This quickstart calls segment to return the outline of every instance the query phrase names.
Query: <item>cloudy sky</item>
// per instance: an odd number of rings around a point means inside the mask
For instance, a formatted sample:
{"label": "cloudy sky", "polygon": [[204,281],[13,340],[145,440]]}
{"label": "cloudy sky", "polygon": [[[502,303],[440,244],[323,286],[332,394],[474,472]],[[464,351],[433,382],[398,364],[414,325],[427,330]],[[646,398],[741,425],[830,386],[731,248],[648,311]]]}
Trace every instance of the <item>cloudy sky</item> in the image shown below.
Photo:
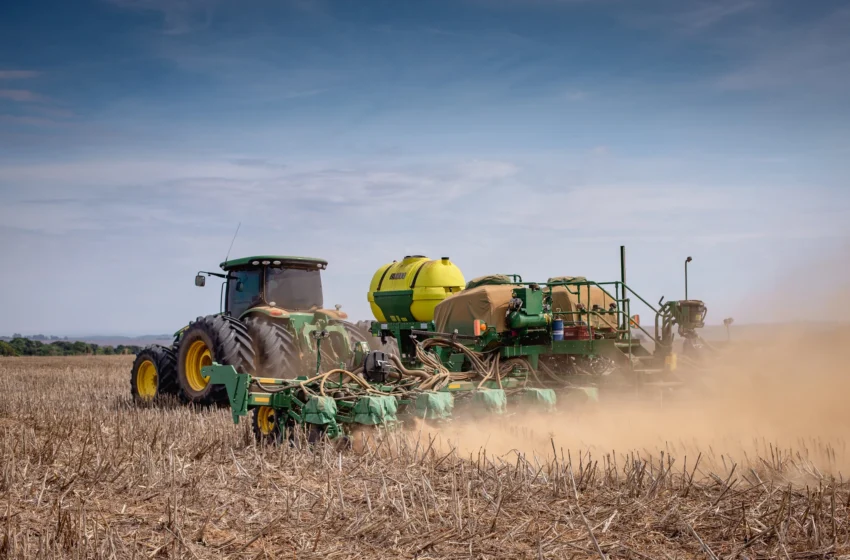
{"label": "cloudy sky", "polygon": [[790,296],[777,316],[765,312],[764,295],[806,277],[812,293],[825,293],[839,285],[838,273],[820,274],[810,263],[840,263],[850,235],[850,8],[845,2],[746,0],[450,0],[442,1],[200,0],[39,0],[4,3],[0,10],[0,258],[4,264],[0,294],[0,334],[134,334],[172,332],[191,318],[218,310],[218,289],[192,286],[198,269],[213,270],[224,257],[237,223],[242,224],[232,255],[268,253],[322,256],[331,262],[325,277],[326,304],[340,303],[355,318],[367,318],[366,290],[372,273],[379,265],[411,253],[451,257],[470,277],[493,272],[519,272],[527,279],[570,274],[613,280],[618,276],[618,246],[628,246],[630,283],[650,299],[683,297],[683,259],[691,254],[691,295],[708,301],[714,323],[731,314],[740,322],[808,316],[803,300]]}

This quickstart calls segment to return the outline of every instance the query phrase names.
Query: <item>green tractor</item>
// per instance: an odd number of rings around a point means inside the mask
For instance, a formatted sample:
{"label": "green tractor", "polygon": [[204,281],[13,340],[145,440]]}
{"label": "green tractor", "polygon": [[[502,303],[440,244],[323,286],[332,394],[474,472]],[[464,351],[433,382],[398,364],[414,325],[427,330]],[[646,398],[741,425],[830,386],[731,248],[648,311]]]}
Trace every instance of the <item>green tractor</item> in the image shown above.
{"label": "green tractor", "polygon": [[347,321],[347,315],[337,306],[334,310],[324,308],[321,275],[328,262],[317,258],[280,256],[257,256],[230,260],[220,264],[223,273],[200,271],[195,278],[195,286],[204,287],[208,276],[222,278],[220,313],[197,319],[176,333],[171,347],[155,345],[143,349],[137,356],[131,371],[131,394],[137,400],[148,401],[162,394],[178,395],[185,402],[207,404],[228,402],[225,386],[212,384],[201,369],[214,363],[231,366],[237,371],[264,379],[293,379],[299,376],[339,368],[351,371],[359,367],[368,351],[370,334],[367,330]]}
{"label": "green tractor", "polygon": [[[597,283],[581,277],[553,277],[542,283],[524,281],[517,275],[493,275],[465,282],[461,271],[446,257],[436,260],[414,255],[382,266],[374,273],[367,297],[376,321],[361,326],[348,323],[342,312],[323,309],[320,272],[327,264],[319,259],[287,257],[255,257],[223,262],[224,274],[199,272],[195,284],[203,286],[207,276],[223,277],[222,313],[198,319],[176,334],[173,348],[151,347],[139,353],[130,379],[134,395],[144,400],[169,391],[197,403],[228,402],[234,423],[251,414],[254,434],[259,442],[300,442],[299,431],[312,443],[324,438],[352,443],[360,436],[421,425],[505,415],[525,410],[551,414],[559,407],[581,407],[598,400],[602,391],[614,399],[687,394],[696,384],[689,367],[679,370],[673,342],[677,334],[693,345],[702,343],[697,331],[704,325],[706,307],[702,301],[688,299],[651,305],[625,283],[625,248],[621,248],[621,280]],[[643,328],[631,309],[631,301],[639,301],[655,312],[654,333]],[[645,347],[639,332],[654,344]]]}
{"label": "green tractor", "polygon": [[[314,296],[282,307],[270,285],[274,267],[292,268],[316,275],[315,287],[323,261],[299,259],[297,263],[270,256],[225,263],[229,313],[202,321],[218,321],[217,330],[198,321],[181,333],[175,354],[148,355],[149,369],[156,370],[157,359],[176,367],[178,384],[184,394],[196,390],[187,384],[204,382],[204,389],[227,398],[234,423],[249,415],[258,442],[299,444],[302,432],[308,443],[326,439],[354,445],[359,438],[410,427],[509,415],[526,410],[545,415],[561,409],[580,408],[598,400],[602,391],[613,399],[686,394],[693,383],[688,371],[679,371],[673,345],[676,327],[679,336],[698,344],[707,308],[699,300],[660,301],[656,309],[625,283],[625,249],[621,247],[621,280],[597,283],[581,277],[555,277],[541,283],[523,281],[518,275],[493,275],[465,282],[461,271],[446,257],[434,260],[416,254],[384,265],[374,273],[367,297],[375,319],[353,334],[360,337],[368,324],[374,338],[351,345],[353,326],[328,314]],[[330,367],[322,371],[323,357],[312,371],[308,364],[287,370],[288,363],[299,363],[292,347],[322,358],[327,343]],[[631,300],[640,301],[656,313],[654,334],[640,326],[639,317],[631,315]],[[287,314],[285,345],[269,329],[280,324],[274,317]],[[336,345],[325,342],[332,327],[349,339],[347,355],[345,337]],[[239,270],[260,271],[251,285]],[[296,307],[310,308],[294,321]],[[645,347],[637,330],[655,344]],[[285,292],[304,294],[303,284]],[[267,377],[284,371],[291,372],[287,377]],[[247,302],[235,307],[244,293]]]}

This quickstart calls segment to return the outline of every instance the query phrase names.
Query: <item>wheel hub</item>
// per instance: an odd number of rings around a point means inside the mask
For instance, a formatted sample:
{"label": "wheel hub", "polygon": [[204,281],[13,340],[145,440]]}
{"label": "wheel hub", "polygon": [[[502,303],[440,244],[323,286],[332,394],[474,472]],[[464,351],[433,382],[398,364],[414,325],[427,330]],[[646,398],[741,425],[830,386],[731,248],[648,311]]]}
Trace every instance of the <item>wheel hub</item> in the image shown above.
{"label": "wheel hub", "polygon": [[202,368],[213,364],[212,353],[203,340],[197,340],[191,344],[186,354],[185,363],[186,379],[191,388],[195,391],[203,391],[206,387],[209,381],[209,377],[202,375]]}
{"label": "wheel hub", "polygon": [[136,384],[138,393],[140,397],[146,400],[151,400],[157,395],[157,372],[155,364],[150,360],[144,360],[139,366],[136,378]]}

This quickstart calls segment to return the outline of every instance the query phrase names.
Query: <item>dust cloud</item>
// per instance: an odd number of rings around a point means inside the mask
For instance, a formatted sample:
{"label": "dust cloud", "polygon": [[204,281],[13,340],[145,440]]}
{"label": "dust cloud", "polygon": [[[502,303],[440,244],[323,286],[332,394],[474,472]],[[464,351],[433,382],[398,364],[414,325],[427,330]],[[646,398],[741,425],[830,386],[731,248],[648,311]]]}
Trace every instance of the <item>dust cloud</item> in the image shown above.
{"label": "dust cloud", "polygon": [[[850,413],[850,325],[836,322],[836,314],[830,314],[825,323],[783,323],[748,326],[749,337],[717,349],[699,389],[676,399],[650,398],[602,402],[577,408],[561,407],[555,414],[519,414],[495,420],[453,423],[422,435],[437,438],[439,445],[470,455],[486,452],[497,456],[514,452],[551,458],[554,449],[574,457],[581,453],[606,454],[636,453],[658,457],[661,450],[678,458],[700,454],[719,464],[733,461],[754,464],[779,455],[810,464],[820,472],[836,476],[850,474],[850,453],[847,449]],[[828,307],[828,302],[849,301],[850,290],[841,289],[839,293],[823,294],[817,303]],[[777,305],[789,305],[788,291],[776,296]],[[692,374],[685,370],[680,373],[685,378]]]}

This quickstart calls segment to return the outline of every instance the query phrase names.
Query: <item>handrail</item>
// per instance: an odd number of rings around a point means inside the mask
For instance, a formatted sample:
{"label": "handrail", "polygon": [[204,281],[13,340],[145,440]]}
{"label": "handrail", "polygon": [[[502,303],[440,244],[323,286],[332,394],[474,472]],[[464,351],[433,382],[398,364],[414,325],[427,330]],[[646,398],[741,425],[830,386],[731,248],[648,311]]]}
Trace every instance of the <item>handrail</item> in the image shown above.
{"label": "handrail", "polygon": [[635,296],[643,303],[653,311],[656,313],[660,313],[655,307],[650,304],[638,294],[631,288],[627,285],[626,285],[621,282],[617,281],[615,282],[603,282],[599,285],[606,285],[611,284],[622,285],[630,292]]}
{"label": "handrail", "polygon": [[[582,314],[595,315],[599,316],[602,321],[611,326],[611,323],[602,316],[603,313],[607,314],[614,313],[625,316],[628,320],[627,314],[618,309],[616,312],[600,312],[591,310],[587,311],[552,311],[553,315],[573,315],[578,314],[580,318]],[[666,345],[647,331],[639,324],[635,324],[636,327],[645,334],[657,344],[664,346]],[[628,331],[624,331],[615,327],[616,332],[621,333],[628,332],[631,338],[631,321],[628,319],[629,327]]]}
{"label": "handrail", "polygon": [[[620,307],[630,307],[630,298],[626,297],[629,292],[656,314],[656,335],[651,334],[638,324],[634,325],[657,344],[663,346],[669,346],[661,341],[658,336],[657,322],[662,313],[625,283],[621,281],[600,282],[585,280],[560,281],[540,283],[534,282],[510,282],[505,285],[526,286],[530,285],[545,286],[548,290],[549,297],[551,298],[552,288],[560,286],[565,287],[569,293],[578,296],[578,303],[581,303],[581,286],[588,286],[588,300],[590,299],[589,286],[596,286],[617,305],[616,313],[624,317],[627,330],[615,329],[619,332],[627,332],[630,340],[631,338],[632,322],[629,312]],[[613,295],[602,286],[610,286],[621,287],[623,297],[619,298]],[[601,315],[592,309],[588,309],[584,311],[572,312],[556,312],[562,314],[578,314],[580,318],[583,313]],[[575,287],[577,291],[572,291],[570,287]],[[602,318],[605,323],[610,325],[606,319]],[[509,275],[515,277],[518,275]]]}
{"label": "handrail", "polygon": [[[555,286],[562,286],[566,287],[571,286],[581,286],[585,285],[590,286],[597,286],[610,298],[616,302],[623,302],[627,299],[625,298],[620,299],[612,295],[601,286],[608,285],[622,286],[630,292],[649,308],[656,313],[659,313],[659,311],[631,288],[627,285],[619,281],[600,282],[590,281],[560,281],[558,282],[546,283],[546,286],[550,287]],[[574,294],[577,292],[569,292]]]}
{"label": "handrail", "polygon": [[[657,318],[661,313],[654,307],[627,285],[620,281],[599,282],[584,280],[575,280],[573,281],[566,281],[548,282],[545,284],[549,289],[549,294],[551,298],[552,287],[562,286],[566,288],[569,293],[578,296],[578,303],[581,303],[581,292],[580,287],[585,286],[596,286],[606,295],[617,304],[617,311],[618,316],[622,315],[625,319],[624,323],[628,326],[626,331],[622,331],[617,328],[618,332],[627,332],[631,340],[632,321],[629,313],[620,307],[628,304],[631,299],[624,297],[621,299],[614,296],[601,286],[606,285],[622,286],[624,296],[630,292],[655,313]],[[658,334],[652,335],[637,323],[635,326],[655,343],[662,346],[667,346],[658,338]],[[589,314],[599,314],[590,309],[583,312]],[[576,291],[571,290],[570,287],[576,287]],[[569,312],[574,314],[577,312]],[[608,321],[604,321],[609,325]]]}
{"label": "handrail", "polygon": [[[603,322],[612,327],[619,332],[617,326],[611,324],[606,318],[602,316],[603,313],[608,314],[615,313],[613,312],[601,312],[591,310],[589,311],[553,311],[552,314],[555,315],[571,315],[578,314],[580,320],[582,314],[597,315]],[[618,312],[619,315],[619,309]]]}

